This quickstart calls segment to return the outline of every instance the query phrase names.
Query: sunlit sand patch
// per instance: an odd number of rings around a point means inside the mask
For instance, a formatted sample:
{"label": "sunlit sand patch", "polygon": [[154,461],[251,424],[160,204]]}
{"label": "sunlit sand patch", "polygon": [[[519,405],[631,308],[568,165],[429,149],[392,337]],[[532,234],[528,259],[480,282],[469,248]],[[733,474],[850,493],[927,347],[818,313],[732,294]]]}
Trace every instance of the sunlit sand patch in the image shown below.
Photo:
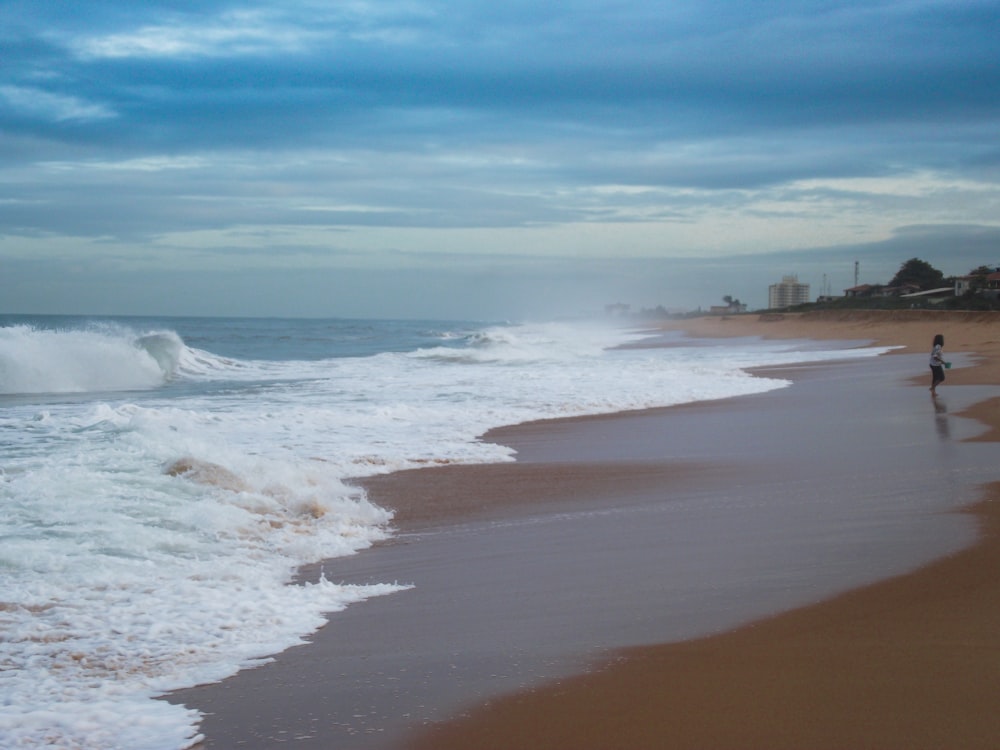
{"label": "sunlit sand patch", "polygon": [[0,602],[0,612],[4,612],[23,611],[35,614],[40,614],[50,609],[55,605],[50,602],[39,604],[26,604],[15,602]]}
{"label": "sunlit sand patch", "polygon": [[[187,456],[171,462],[164,469],[165,474],[182,478],[201,484],[218,488],[232,492],[239,496],[238,506],[250,513],[266,517],[266,523],[273,529],[283,528],[301,519],[316,520],[327,515],[328,509],[320,497],[314,493],[303,498],[291,489],[279,484],[271,484],[261,489],[256,488],[229,469],[219,464]],[[316,486],[318,482],[307,480],[307,485]]]}
{"label": "sunlit sand patch", "polygon": [[[405,463],[416,465],[440,465],[461,464],[466,462],[460,459],[444,458],[406,458]],[[360,456],[351,462],[357,465],[372,466],[389,466],[390,463],[395,464],[404,463],[404,461],[389,461],[384,458],[376,456]]]}
{"label": "sunlit sand patch", "polygon": [[163,470],[166,475],[182,477],[198,483],[215,486],[235,492],[251,492],[251,487],[230,470],[218,464],[201,460],[191,457],[183,457],[171,463]]}
{"label": "sunlit sand patch", "polygon": [[353,463],[360,465],[383,466],[388,465],[389,462],[384,458],[376,456],[362,456],[353,460]]}

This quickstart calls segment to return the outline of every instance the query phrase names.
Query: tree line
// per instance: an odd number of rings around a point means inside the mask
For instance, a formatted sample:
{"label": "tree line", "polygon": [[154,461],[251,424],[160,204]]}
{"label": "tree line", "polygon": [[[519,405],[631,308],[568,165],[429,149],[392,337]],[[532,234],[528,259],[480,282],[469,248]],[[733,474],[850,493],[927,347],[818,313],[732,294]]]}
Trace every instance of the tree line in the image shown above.
{"label": "tree line", "polygon": [[[982,265],[971,270],[967,275],[969,282],[964,294],[932,302],[921,298],[907,298],[897,295],[880,295],[835,298],[800,306],[801,309],[840,308],[896,309],[919,307],[932,307],[942,309],[987,310],[1000,309],[1000,300],[996,294],[982,294],[988,287],[987,277],[999,269]],[[914,287],[920,291],[931,291],[955,286],[956,276],[949,277],[926,261],[918,258],[913,258],[902,263],[897,273],[887,285],[871,285],[876,288],[895,289]]]}

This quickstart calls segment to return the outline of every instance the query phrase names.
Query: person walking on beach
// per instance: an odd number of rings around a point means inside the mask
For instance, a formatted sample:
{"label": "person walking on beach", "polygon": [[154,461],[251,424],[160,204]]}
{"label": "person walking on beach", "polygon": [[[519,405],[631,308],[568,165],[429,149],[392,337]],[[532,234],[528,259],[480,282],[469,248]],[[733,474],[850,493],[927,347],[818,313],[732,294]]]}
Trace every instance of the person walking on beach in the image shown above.
{"label": "person walking on beach", "polygon": [[931,393],[935,395],[937,386],[945,380],[945,376],[944,372],[945,364],[943,353],[944,339],[943,335],[939,334],[934,337],[932,351],[930,357],[930,367],[932,374],[932,380],[930,388]]}

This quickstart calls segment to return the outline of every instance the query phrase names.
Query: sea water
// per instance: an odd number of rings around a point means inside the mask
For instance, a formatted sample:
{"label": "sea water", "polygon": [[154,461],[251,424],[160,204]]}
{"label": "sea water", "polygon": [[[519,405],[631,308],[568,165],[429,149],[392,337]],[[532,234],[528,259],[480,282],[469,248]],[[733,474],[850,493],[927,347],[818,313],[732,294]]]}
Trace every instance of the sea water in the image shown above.
{"label": "sea water", "polygon": [[652,334],[618,323],[481,324],[468,322],[0,316],[0,747],[176,750],[198,742],[198,713],[154,698],[173,689],[216,681],[300,642],[350,603],[400,590],[391,580],[378,585],[290,584],[300,565],[357,552],[392,534],[391,513],[370,503],[349,479],[426,465],[512,461],[512,450],[478,439],[492,427],[537,419],[614,412],[762,392],[787,385],[786,381],[747,374],[750,367],[878,354],[885,350],[750,339],[717,343],[656,336],[657,346],[641,346]]}

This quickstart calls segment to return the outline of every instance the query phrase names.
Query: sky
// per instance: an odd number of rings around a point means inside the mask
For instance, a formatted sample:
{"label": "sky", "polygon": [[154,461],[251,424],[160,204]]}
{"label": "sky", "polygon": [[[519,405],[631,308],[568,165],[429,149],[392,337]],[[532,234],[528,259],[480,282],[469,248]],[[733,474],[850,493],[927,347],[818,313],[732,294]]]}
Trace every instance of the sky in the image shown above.
{"label": "sky", "polygon": [[523,319],[582,315],[615,303],[680,310],[706,308],[731,295],[755,308],[766,306],[768,285],[794,274],[818,293],[840,293],[858,281],[886,284],[905,261],[917,256],[950,275],[1000,263],[1000,0],[662,0],[530,0],[270,0],[266,2],[89,0],[72,12],[55,0],[1,0],[0,5],[0,313]]}

